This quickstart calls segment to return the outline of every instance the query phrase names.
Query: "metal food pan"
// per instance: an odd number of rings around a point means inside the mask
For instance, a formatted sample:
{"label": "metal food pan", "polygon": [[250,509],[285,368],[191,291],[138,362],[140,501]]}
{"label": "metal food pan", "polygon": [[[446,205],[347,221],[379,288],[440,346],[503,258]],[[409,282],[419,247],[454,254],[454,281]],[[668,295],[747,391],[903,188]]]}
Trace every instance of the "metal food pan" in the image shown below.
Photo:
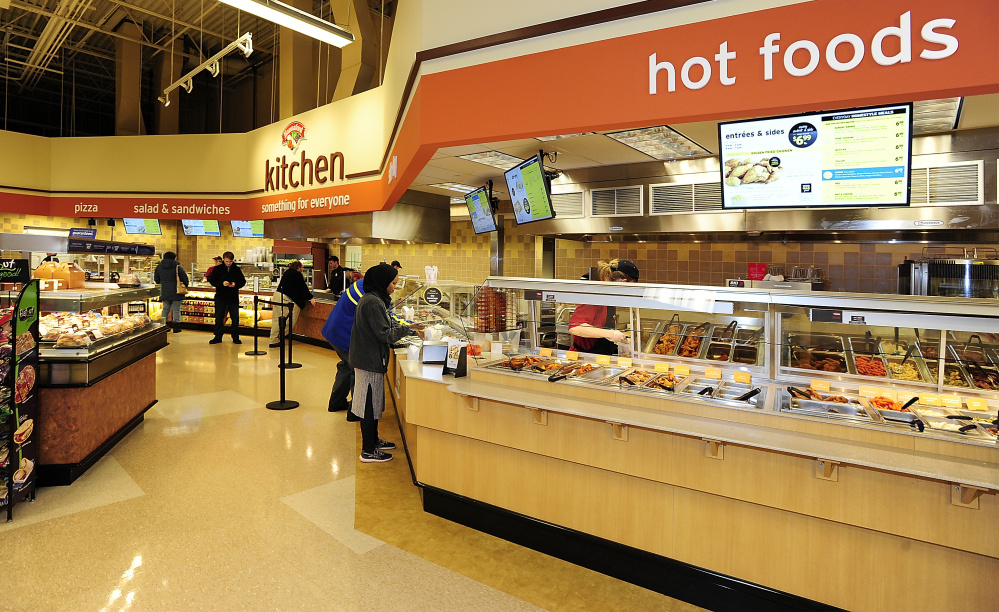
{"label": "metal food pan", "polygon": [[[558,359],[551,359],[538,363],[533,366],[522,368],[521,372],[533,374],[541,374],[547,376],[557,372],[560,368],[565,366],[567,362],[562,361]],[[549,369],[541,369],[541,366],[553,366]]]}
{"label": "metal food pan", "polygon": [[[709,387],[713,390],[719,385],[720,381],[714,379],[700,378],[690,378],[688,381],[679,391],[686,394],[697,395],[705,388]],[[711,393],[706,393],[704,397],[710,397]]]}
{"label": "metal food pan", "polygon": [[[707,336],[706,334],[697,336],[688,334],[685,334],[681,339],[674,354],[678,356],[692,358],[703,358],[702,356],[708,343]],[[682,354],[681,349],[688,342],[688,338],[693,345],[693,339],[697,339],[696,343],[697,347],[693,354]],[[692,329],[688,326],[688,332]]]}
{"label": "metal food pan", "polygon": [[900,355],[904,356],[911,345],[909,341],[900,339],[897,342],[893,339],[883,339],[880,346],[886,355]]}
{"label": "metal food pan", "polygon": [[740,383],[726,382],[719,383],[719,385],[711,395],[712,399],[727,401],[738,405],[747,404],[754,407],[759,406],[762,401],[765,391],[761,390],[758,394],[746,400],[736,400],[741,396],[751,391],[754,387]]}
{"label": "metal food pan", "polygon": [[762,327],[744,327],[740,326],[736,331],[735,338],[736,342],[741,343],[746,343],[754,345],[758,342],[762,333]]}
{"label": "metal food pan", "polygon": [[[910,356],[908,360],[905,361],[905,365],[902,364],[904,357],[893,357],[885,358],[888,368],[889,376],[894,380],[899,380],[917,382],[931,382],[931,378],[923,360],[919,359],[914,356]],[[904,368],[911,363],[914,377],[906,377],[904,374],[900,375],[895,373],[892,368],[896,366]]]}
{"label": "metal food pan", "polygon": [[880,343],[876,337],[872,339],[869,346],[865,336],[852,336],[847,338],[848,343],[851,351],[862,354],[878,354],[882,353],[882,348]]}
{"label": "metal food pan", "polygon": [[[717,324],[710,327],[709,332],[705,335],[712,341],[728,343],[733,342],[737,333],[737,327],[734,328],[730,327],[731,323],[725,325]],[[732,333],[728,333],[730,329]]]}
{"label": "metal food pan", "polygon": [[[883,357],[879,355],[875,355],[851,353],[854,370],[858,375],[879,378],[888,378],[888,367]],[[868,360],[869,359],[881,365],[885,372],[884,375],[861,373],[858,359]]]}
{"label": "metal food pan", "polygon": [[749,365],[759,365],[760,349],[754,344],[736,344],[733,350],[731,362]]}
{"label": "metal food pan", "polygon": [[732,359],[733,344],[728,342],[721,342],[713,341],[708,343],[707,348],[704,353],[704,358],[712,361],[723,362],[728,362]]}
{"label": "metal food pan", "polygon": [[925,359],[937,359],[939,351],[938,350],[938,343],[924,342],[921,341],[917,343],[917,349]]}
{"label": "metal food pan", "polygon": [[645,346],[645,353],[668,355],[674,355],[677,347],[673,347],[673,350],[665,353],[655,353],[655,348],[659,343],[664,334],[675,333],[680,337],[677,344],[678,347],[683,338],[684,333],[689,325],[683,323],[673,324],[679,328],[679,332],[670,332],[668,322],[662,329],[652,333]]}
{"label": "metal food pan", "polygon": [[673,375],[676,379],[674,386],[674,390],[671,392],[666,390],[651,386],[657,380],[666,376],[666,374],[661,374],[646,382],[641,388],[646,391],[657,393],[674,393],[681,389],[688,377]]}
{"label": "metal food pan", "polygon": [[917,414],[910,411],[906,412],[895,410],[886,409],[884,410],[875,408],[867,398],[861,398],[862,405],[868,410],[870,414],[878,413],[881,417],[890,421],[903,421],[909,423],[913,423],[920,420]]}
{"label": "metal food pan", "polygon": [[[926,417],[922,419],[928,428],[938,432],[945,432],[968,437],[980,438],[986,435],[976,423],[959,420],[955,420],[944,418]],[[965,428],[969,425],[975,426],[964,431],[959,431],[963,428]]]}
{"label": "metal food pan", "polygon": [[[973,388],[974,386],[970,378],[963,368],[955,363],[947,363],[944,369],[944,386],[959,388]],[[930,360],[926,364],[932,382],[936,383],[938,372],[938,360]]]}
{"label": "metal food pan", "polygon": [[[832,351],[800,349],[805,350],[811,358],[810,365],[804,365],[799,359],[800,355],[796,354],[796,350],[788,349],[788,365],[789,367],[815,371],[822,371],[836,373],[853,373],[850,369],[850,363],[847,359],[846,354]],[[835,365],[835,369],[828,369],[812,367],[816,362],[828,360],[833,360],[829,365]]]}
{"label": "metal food pan", "polygon": [[787,344],[807,348],[815,348],[828,351],[839,352],[844,352],[844,346],[842,338],[838,336],[828,334],[810,333],[789,333],[787,337]]}
{"label": "metal food pan", "polygon": [[948,408],[937,406],[924,406],[917,403],[910,407],[910,410],[915,413],[921,418],[945,418],[950,415],[958,414],[958,411]]}
{"label": "metal food pan", "polygon": [[618,366],[598,366],[592,370],[583,374],[575,375],[571,375],[568,379],[582,382],[595,383],[604,381],[611,378],[616,382],[618,376],[628,369]]}
{"label": "metal food pan", "polygon": [[791,398],[791,407],[792,411],[804,411],[816,413],[822,416],[850,418],[866,420],[871,420],[863,405],[858,402],[852,402],[848,404]]}
{"label": "metal food pan", "polygon": [[985,366],[980,366],[980,369],[972,366],[967,366],[966,371],[975,387],[979,389],[990,390],[999,390],[999,371],[995,367]]}
{"label": "metal food pan", "polygon": [[[634,367],[628,369],[617,376],[613,382],[617,382],[620,387],[638,389],[642,387],[643,385],[656,377],[656,373],[653,371],[638,367]],[[652,376],[650,378],[642,383],[630,384],[626,382],[620,382],[622,378],[631,374],[637,371],[644,371]]]}

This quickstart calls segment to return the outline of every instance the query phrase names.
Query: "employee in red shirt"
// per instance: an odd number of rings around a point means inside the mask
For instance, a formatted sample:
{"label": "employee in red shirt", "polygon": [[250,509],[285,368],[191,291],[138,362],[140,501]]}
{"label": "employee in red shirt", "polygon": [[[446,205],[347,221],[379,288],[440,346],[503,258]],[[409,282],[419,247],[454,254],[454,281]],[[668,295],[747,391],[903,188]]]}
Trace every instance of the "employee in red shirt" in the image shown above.
{"label": "employee in red shirt", "polygon": [[[615,307],[592,305],[578,305],[569,320],[569,331],[572,336],[573,343],[572,350],[598,354],[617,355],[617,343],[624,341],[625,335],[615,328]],[[610,282],[617,280],[624,282],[637,282],[639,278],[639,270],[632,260],[616,259],[609,262],[597,262],[601,281]]]}

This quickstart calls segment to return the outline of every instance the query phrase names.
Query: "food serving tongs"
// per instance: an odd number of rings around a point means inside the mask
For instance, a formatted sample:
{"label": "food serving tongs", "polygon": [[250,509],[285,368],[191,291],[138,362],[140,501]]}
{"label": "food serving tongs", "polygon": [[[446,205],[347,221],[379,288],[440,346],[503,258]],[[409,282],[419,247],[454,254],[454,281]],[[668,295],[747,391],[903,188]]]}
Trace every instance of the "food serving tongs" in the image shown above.
{"label": "food serving tongs", "polygon": [[564,366],[549,376],[548,381],[551,382],[556,382],[567,378],[576,374],[578,370],[582,368],[586,364],[579,362],[573,362]]}
{"label": "food serving tongs", "polygon": [[733,320],[723,329],[721,333],[713,338],[712,339],[716,341],[727,342],[731,342],[734,340],[736,329],[739,321]]}

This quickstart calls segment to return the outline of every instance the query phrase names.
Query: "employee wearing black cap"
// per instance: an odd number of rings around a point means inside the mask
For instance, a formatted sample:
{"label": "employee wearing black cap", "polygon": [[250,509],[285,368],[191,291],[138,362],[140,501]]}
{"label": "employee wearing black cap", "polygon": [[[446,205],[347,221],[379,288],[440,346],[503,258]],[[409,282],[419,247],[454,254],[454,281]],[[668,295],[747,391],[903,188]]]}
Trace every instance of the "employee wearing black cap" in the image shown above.
{"label": "employee wearing black cap", "polygon": [[[572,349],[578,351],[598,354],[617,355],[617,343],[624,341],[625,335],[614,327],[616,313],[614,307],[591,305],[579,305],[574,311],[569,322],[569,331],[572,335],[573,344]],[[625,259],[615,259],[610,262],[598,261],[598,269],[601,281],[610,282],[617,280],[624,282],[637,282],[639,278],[639,270],[632,260]]]}

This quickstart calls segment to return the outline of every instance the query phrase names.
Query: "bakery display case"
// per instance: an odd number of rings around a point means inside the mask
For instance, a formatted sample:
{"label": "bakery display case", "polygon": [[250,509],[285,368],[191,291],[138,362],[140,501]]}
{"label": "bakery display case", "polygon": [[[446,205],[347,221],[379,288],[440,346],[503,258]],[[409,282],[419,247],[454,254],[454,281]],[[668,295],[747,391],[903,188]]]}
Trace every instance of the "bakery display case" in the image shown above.
{"label": "bakery display case", "polygon": [[[181,304],[181,323],[213,327],[215,319],[214,289],[210,287],[206,290],[201,289],[188,291]],[[239,325],[244,328],[254,328],[254,296],[258,294],[261,299],[270,301],[272,292],[257,294],[251,291],[241,291],[239,295],[240,310]],[[257,304],[257,327],[270,329],[273,313],[270,307],[264,304]],[[157,301],[152,305],[151,316],[155,319],[162,319],[162,304]]]}
{"label": "bakery display case", "polygon": [[38,455],[39,483],[51,485],[70,484],[143,420],[144,413],[156,402],[156,352],[167,345],[167,327],[149,317],[150,300],[160,294],[157,286],[120,288],[115,284],[87,283],[86,288],[66,291],[44,291],[40,293],[39,346],[39,408]]}

